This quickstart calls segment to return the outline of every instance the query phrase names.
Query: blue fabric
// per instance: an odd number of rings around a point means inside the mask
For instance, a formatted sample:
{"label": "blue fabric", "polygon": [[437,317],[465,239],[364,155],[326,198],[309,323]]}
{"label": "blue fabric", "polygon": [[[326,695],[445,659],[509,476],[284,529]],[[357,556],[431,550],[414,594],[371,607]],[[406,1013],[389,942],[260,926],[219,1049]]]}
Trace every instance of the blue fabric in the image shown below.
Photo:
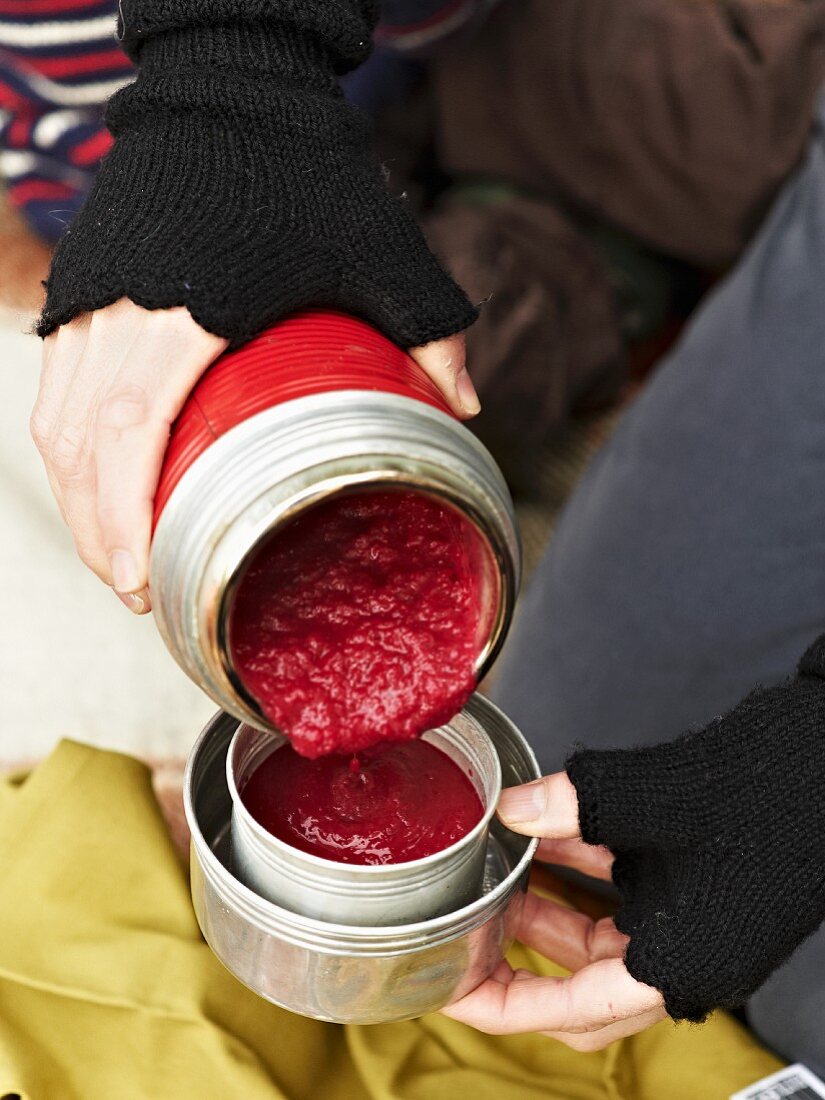
{"label": "blue fabric", "polygon": [[421,75],[420,63],[407,58],[388,48],[377,46],[367,61],[357,69],[345,76],[341,81],[345,96],[349,102],[374,115],[382,108],[393,106],[403,102],[415,87]]}

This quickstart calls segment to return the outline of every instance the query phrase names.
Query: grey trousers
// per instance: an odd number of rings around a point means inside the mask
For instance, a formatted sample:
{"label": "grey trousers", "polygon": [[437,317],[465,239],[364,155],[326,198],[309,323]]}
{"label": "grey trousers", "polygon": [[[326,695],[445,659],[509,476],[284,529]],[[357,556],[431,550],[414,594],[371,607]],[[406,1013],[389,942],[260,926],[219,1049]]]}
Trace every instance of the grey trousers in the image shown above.
{"label": "grey trousers", "polygon": [[[757,683],[772,683],[790,674],[806,646],[825,629],[825,156],[824,109],[801,168],[789,179],[743,259],[697,313],[683,337],[630,410],[577,489],[530,587],[500,665],[494,696],[531,739],[546,773],[560,768],[573,746],[616,747],[659,742],[706,721],[730,706]],[[763,1040],[789,1059],[801,1059],[825,1077],[825,926],[757,993],[747,1009],[751,1025]]]}

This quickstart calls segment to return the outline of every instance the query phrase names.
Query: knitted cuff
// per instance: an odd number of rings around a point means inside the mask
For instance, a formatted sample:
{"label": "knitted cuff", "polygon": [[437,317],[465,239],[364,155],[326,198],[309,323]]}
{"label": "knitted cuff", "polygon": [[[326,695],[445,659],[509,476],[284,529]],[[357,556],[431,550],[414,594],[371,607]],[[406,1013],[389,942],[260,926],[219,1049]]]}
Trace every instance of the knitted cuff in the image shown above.
{"label": "knitted cuff", "polygon": [[[363,317],[402,346],[416,346],[457,332],[473,322],[477,312],[432,256],[411,216],[387,191],[384,176],[372,150],[371,126],[365,116],[344,102],[332,69],[351,48],[345,43],[333,57],[325,43],[342,11],[363,10],[357,2],[309,0],[300,4],[274,3],[284,20],[263,24],[243,20],[157,32],[160,17],[137,36],[141,69],[136,82],[113,97],[106,118],[117,140],[85,205],[58,246],[47,287],[47,301],[37,330],[44,336],[82,312],[96,310],[125,296],[149,309],[184,305],[203,327],[237,345],[290,312],[312,306],[334,308]],[[311,32],[285,20],[287,9],[304,14]],[[212,0],[203,10],[238,9],[233,0]],[[156,0],[152,9],[190,9]]]}
{"label": "knitted cuff", "polygon": [[239,26],[276,29],[277,37],[297,33],[300,37],[317,41],[328,57],[335,72],[340,75],[355,68],[364,61],[370,52],[372,36],[378,17],[378,0],[240,0],[119,0],[118,36],[125,51],[134,62],[141,63],[143,49],[147,42],[176,31]]}
{"label": "knitted cuff", "polygon": [[[708,808],[713,798],[712,791],[718,784],[719,766],[713,746],[692,734],[675,742],[636,749],[604,751],[583,750],[573,755],[567,763],[567,772],[578,793],[581,832],[584,840],[591,844],[603,844],[617,850],[646,845],[652,837],[665,844],[684,841],[701,842],[708,824]],[[696,790],[703,791],[701,806],[696,799]]]}

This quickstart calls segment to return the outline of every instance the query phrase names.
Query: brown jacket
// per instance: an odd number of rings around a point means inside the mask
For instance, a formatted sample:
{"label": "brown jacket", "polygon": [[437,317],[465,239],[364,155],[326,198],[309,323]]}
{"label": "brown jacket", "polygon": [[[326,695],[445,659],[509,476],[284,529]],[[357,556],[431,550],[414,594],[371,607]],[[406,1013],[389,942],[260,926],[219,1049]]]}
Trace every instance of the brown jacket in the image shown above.
{"label": "brown jacket", "polygon": [[825,76],[825,0],[512,0],[495,13],[481,31],[438,63],[437,84],[443,162],[452,174],[508,180],[534,193],[608,220],[657,249],[704,266],[727,265],[743,247],[781,181],[802,155],[816,97]]}

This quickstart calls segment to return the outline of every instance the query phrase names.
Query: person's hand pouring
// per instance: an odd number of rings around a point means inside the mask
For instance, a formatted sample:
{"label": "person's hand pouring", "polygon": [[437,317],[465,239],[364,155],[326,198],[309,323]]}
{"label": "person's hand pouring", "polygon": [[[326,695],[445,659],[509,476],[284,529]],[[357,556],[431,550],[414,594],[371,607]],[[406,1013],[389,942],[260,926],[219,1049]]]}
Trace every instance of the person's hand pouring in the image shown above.
{"label": "person's hand pouring", "polygon": [[313,0],[259,6],[225,2],[157,4],[121,0],[119,14],[121,45],[138,69],[138,76],[107,103],[106,122],[115,139],[85,203],[56,249],[37,332],[46,339],[43,376],[32,425],[52,486],[82,558],[137,614],[150,610],[147,577],[152,503],[169,428],[198,378],[229,342],[238,346],[289,315],[314,306],[360,316],[413,354],[459,416],[472,417],[480,407],[464,364],[463,332],[478,312],[431,253],[404,198],[396,196],[374,146],[372,124],[342,97],[337,79],[367,59],[378,6],[358,0]]}
{"label": "person's hand pouring", "polygon": [[[515,970],[504,960],[492,976],[477,989],[445,1010],[445,1014],[490,1034],[544,1033],[579,1051],[594,1051],[657,1023],[667,1015],[661,992],[632,978],[623,961],[628,938],[618,932],[612,919],[592,920],[588,916],[531,893],[526,896],[516,932],[518,940],[572,971],[567,978],[539,977],[526,970]],[[503,791],[498,816],[512,831],[542,839],[536,856],[543,861],[574,868],[596,878],[610,879],[614,855],[606,848],[587,844],[581,839],[577,793],[566,773],[558,773],[527,785]]]}
{"label": "person's hand pouring", "polygon": [[[32,434],[44,461],[51,488],[83,561],[138,615],[149,611],[148,571],[153,500],[172,423],[198,379],[227,345],[227,341],[204,330],[184,307],[149,311],[124,298],[109,307],[80,315],[45,339],[40,390],[31,422]],[[478,412],[479,403],[465,366],[464,336],[458,334],[412,350],[412,356],[436,384],[457,416],[466,418]]]}

